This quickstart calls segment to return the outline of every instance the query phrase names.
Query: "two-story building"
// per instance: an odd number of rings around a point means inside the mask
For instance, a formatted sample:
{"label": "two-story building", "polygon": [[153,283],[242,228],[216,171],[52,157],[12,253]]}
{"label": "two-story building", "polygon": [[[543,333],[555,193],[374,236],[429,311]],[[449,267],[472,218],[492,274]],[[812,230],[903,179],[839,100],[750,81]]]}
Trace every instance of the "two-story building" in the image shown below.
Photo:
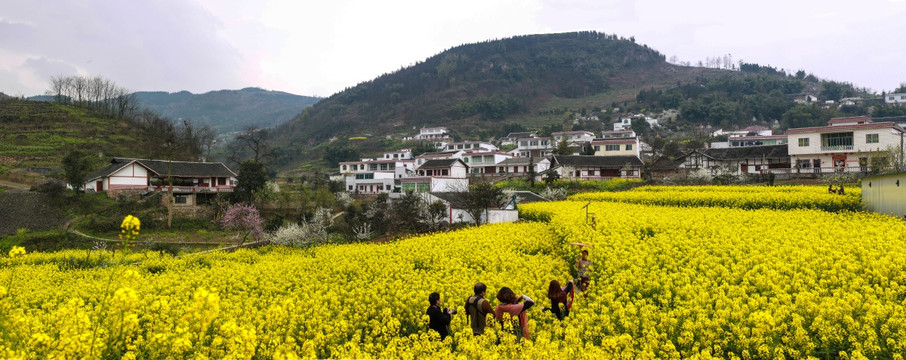
{"label": "two-story building", "polygon": [[517,148],[509,152],[519,157],[533,157],[540,158],[549,156],[552,152],[553,148],[549,137],[528,137],[526,138],[519,138],[517,142]]}
{"label": "two-story building", "polygon": [[631,156],[640,157],[640,148],[638,138],[614,138],[612,139],[597,139],[591,142],[591,144],[595,152],[594,156]]}
{"label": "two-story building", "polygon": [[176,205],[193,205],[204,202],[220,192],[232,192],[235,185],[237,174],[221,163],[156,160],[125,158],[113,158],[109,166],[88,174],[85,183],[81,186],[82,190],[88,191],[105,192],[111,196],[123,191],[145,191],[168,192],[172,186]]}
{"label": "two-story building", "polygon": [[415,160],[410,149],[402,149],[397,151],[384,153],[380,158],[367,158],[356,161],[339,162],[339,171],[344,175],[346,191],[369,194],[392,192],[398,184],[398,179],[414,173],[415,167]]}
{"label": "two-story building", "polygon": [[530,167],[534,169],[536,176],[536,180],[541,180],[541,172],[548,170],[550,167],[550,159],[548,158],[513,157],[502,161],[497,164],[497,174],[501,176],[524,176],[529,173]]}
{"label": "two-story building", "polygon": [[788,149],[794,172],[836,173],[851,172],[867,172],[873,156],[885,157],[890,156],[890,150],[897,154],[902,153],[902,143],[905,129],[892,122],[874,122],[867,116],[832,118],[827,126],[789,129],[787,133],[789,138]]}
{"label": "two-story building", "polygon": [[466,151],[460,158],[470,167],[470,173],[485,176],[494,176],[497,172],[497,164],[505,160],[514,157],[510,154],[497,151]]}
{"label": "two-story building", "polygon": [[425,192],[458,192],[468,190],[469,181],[468,176],[469,166],[464,163],[460,158],[451,158],[447,159],[433,159],[425,161],[417,168],[415,176],[400,178],[402,192],[412,191],[418,193]]}
{"label": "two-story building", "polygon": [[647,122],[650,127],[658,127],[659,123],[658,119],[652,118],[643,114],[628,114],[621,117],[618,121],[614,123],[613,130],[616,131],[622,131],[628,129],[630,129],[634,120],[643,120]]}
{"label": "two-story building", "polygon": [[492,144],[486,142],[476,141],[466,141],[462,142],[456,142],[446,143],[443,150],[446,151],[451,152],[460,150],[464,150],[468,151],[472,150],[483,151],[497,151],[500,149]]}
{"label": "two-story building", "polygon": [[451,138],[451,137],[446,127],[425,127],[420,129],[418,134],[413,136],[404,137],[403,140],[428,140],[447,139]]}
{"label": "two-story building", "polygon": [[564,132],[555,132],[551,133],[552,142],[553,146],[557,146],[558,144],[565,140],[568,145],[573,146],[580,146],[587,142],[591,142],[595,137],[594,133],[589,131],[568,131]]}
{"label": "two-story building", "polygon": [[906,93],[893,93],[885,95],[884,99],[887,104],[906,104]]}
{"label": "two-story building", "polygon": [[531,138],[537,136],[537,131],[529,131],[525,132],[518,132],[510,133],[504,138],[500,139],[500,143],[502,146],[511,145],[518,145],[518,140],[521,138]]}

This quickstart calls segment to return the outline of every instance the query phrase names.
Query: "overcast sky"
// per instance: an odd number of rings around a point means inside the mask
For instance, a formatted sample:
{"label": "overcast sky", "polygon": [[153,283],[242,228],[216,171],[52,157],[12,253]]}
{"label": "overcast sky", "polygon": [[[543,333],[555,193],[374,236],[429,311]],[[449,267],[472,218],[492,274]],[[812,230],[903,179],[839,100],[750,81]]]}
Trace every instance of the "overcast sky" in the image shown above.
{"label": "overcast sky", "polygon": [[460,0],[454,1],[406,0],[255,1],[239,0],[68,1],[0,0],[0,91],[10,95],[32,95],[45,93],[51,75],[101,75],[133,91],[188,91],[199,93],[215,90],[257,87],[303,95],[325,96],[423,60],[453,46],[516,35],[591,30],[631,37],[667,55],[694,63],[705,58],[729,54],[735,59],[791,70],[804,69],[822,78],[848,82],[880,92],[893,90],[906,79],[906,0],[827,1],[639,0]]}

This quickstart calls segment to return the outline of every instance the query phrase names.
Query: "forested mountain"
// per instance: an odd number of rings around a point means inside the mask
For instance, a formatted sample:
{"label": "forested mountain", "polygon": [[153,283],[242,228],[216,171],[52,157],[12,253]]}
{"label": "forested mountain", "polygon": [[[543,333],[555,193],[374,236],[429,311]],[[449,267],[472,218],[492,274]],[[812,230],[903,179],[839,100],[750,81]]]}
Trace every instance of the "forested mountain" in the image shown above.
{"label": "forested mountain", "polygon": [[277,91],[270,91],[257,88],[246,88],[239,90],[227,90],[213,91],[202,94],[194,94],[187,91],[173,93],[163,92],[138,92],[134,93],[140,105],[151,109],[168,118],[187,120],[198,126],[209,125],[218,133],[226,133],[240,130],[247,126],[272,127],[293,118],[306,108],[317,102],[320,98],[296,95]]}
{"label": "forested mountain", "polygon": [[[825,100],[839,100],[850,96],[878,97],[845,82],[823,81],[803,70],[791,75],[771,67],[741,62],[722,69],[674,65],[666,62],[663,54],[636,41],[598,32],[569,33],[522,36],[454,47],[416,64],[362,83],[326,98],[276,129],[274,164],[286,170],[325,159],[320,165],[330,167],[338,161],[403,146],[415,146],[397,141],[404,135],[416,133],[422,126],[447,126],[456,139],[485,139],[524,129],[540,129],[542,134],[554,131],[583,129],[594,131],[609,129],[621,113],[642,112],[656,115],[665,110],[674,110],[669,119],[662,119],[660,131],[668,134],[692,130],[698,132],[712,127],[739,128],[754,124],[779,125],[781,130],[788,127],[820,125],[833,116],[889,111],[882,104],[873,109],[875,102],[837,108],[822,106]],[[798,104],[795,100],[806,94],[818,96],[822,104]]]}

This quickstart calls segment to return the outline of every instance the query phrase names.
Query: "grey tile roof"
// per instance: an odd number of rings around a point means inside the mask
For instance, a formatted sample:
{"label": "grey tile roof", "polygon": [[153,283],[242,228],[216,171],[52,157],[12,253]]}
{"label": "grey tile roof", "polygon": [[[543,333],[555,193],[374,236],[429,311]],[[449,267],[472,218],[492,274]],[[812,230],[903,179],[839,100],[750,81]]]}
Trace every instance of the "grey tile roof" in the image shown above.
{"label": "grey tile roof", "polygon": [[562,166],[606,166],[610,167],[619,166],[623,166],[628,164],[634,166],[643,166],[642,160],[635,156],[599,156],[577,155],[554,155],[551,163]]}
{"label": "grey tile roof", "polygon": [[222,163],[210,163],[178,161],[155,160],[122,158],[113,158],[110,165],[100,170],[90,173],[87,178],[88,181],[98,178],[108,176],[131,163],[136,162],[140,164],[157,176],[164,176],[171,175],[175,177],[234,177],[238,175]]}
{"label": "grey tile roof", "polygon": [[773,145],[753,146],[712,149],[708,149],[701,152],[703,154],[714,159],[719,160],[752,159],[760,158],[773,159],[789,158],[788,149],[788,144],[781,145]]}
{"label": "grey tile roof", "polygon": [[428,160],[418,167],[419,169],[428,168],[448,168],[457,162],[461,162],[461,159],[436,159]]}

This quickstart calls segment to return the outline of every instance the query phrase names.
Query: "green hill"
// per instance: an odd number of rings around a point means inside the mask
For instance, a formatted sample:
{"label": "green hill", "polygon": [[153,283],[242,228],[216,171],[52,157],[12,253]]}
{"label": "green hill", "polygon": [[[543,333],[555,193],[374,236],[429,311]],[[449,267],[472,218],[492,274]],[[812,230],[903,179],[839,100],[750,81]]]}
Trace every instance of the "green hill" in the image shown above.
{"label": "green hill", "polygon": [[[292,120],[277,127],[279,154],[277,165],[289,168],[319,160],[324,156],[326,139],[365,138],[354,145],[366,153],[401,145],[387,139],[414,133],[421,126],[447,126],[457,137],[474,139],[503,134],[515,127],[558,130],[569,130],[574,126],[572,113],[602,111],[633,104],[641,90],[666,88],[719,77],[743,77],[747,75],[737,71],[678,66],[667,63],[660,52],[628,39],[596,32],[570,33],[522,36],[455,47],[414,65],[347,89],[319,102]],[[596,124],[598,128],[610,126],[609,112]]]}
{"label": "green hill", "polygon": [[11,98],[0,100],[0,173],[28,171],[42,173],[58,171],[61,166],[63,156],[71,149],[79,149],[98,156],[96,165],[100,166],[112,156],[133,157],[149,157],[149,149],[156,148],[159,141],[152,133],[128,119],[113,119],[82,107],[53,102],[27,101]]}
{"label": "green hill", "polygon": [[269,91],[257,88],[247,88],[239,90],[227,90],[213,91],[202,94],[193,94],[187,91],[173,93],[163,92],[139,92],[133,93],[140,104],[172,119],[185,119],[198,126],[209,125],[218,133],[227,133],[240,130],[247,126],[272,127],[293,118],[306,108],[320,100],[316,97],[302,96],[276,91]]}

